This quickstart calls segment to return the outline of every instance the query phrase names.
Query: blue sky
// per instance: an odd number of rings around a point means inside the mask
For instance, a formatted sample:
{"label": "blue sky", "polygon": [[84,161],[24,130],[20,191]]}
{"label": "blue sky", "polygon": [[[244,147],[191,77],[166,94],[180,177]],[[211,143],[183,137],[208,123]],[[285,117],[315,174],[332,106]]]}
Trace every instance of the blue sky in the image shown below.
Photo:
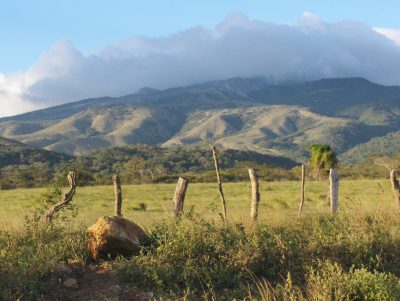
{"label": "blue sky", "polygon": [[387,85],[400,85],[400,1],[322,0],[270,0],[258,1],[210,0],[194,1],[170,0],[166,1],[82,0],[0,0],[0,116],[12,115],[86,98],[106,96],[119,96],[134,93],[143,87],[162,89],[234,77],[264,76],[272,82],[313,80],[334,77],[363,77],[374,82]]}
{"label": "blue sky", "polygon": [[400,28],[400,1],[390,0],[383,1],[339,0],[331,1],[313,0],[243,1],[225,0],[179,1],[173,0],[167,1],[89,0],[76,1],[68,0],[0,0],[0,73],[6,74],[18,71],[24,71],[36,60],[38,56],[50,48],[53,44],[62,39],[70,40],[75,47],[85,54],[95,52],[106,45],[134,36],[158,37],[168,35],[198,25],[202,25],[208,28],[213,28],[231,12],[243,12],[252,19],[276,23],[296,22],[303,13],[307,11],[320,16],[325,22],[336,22],[346,19],[362,21],[373,27]]}

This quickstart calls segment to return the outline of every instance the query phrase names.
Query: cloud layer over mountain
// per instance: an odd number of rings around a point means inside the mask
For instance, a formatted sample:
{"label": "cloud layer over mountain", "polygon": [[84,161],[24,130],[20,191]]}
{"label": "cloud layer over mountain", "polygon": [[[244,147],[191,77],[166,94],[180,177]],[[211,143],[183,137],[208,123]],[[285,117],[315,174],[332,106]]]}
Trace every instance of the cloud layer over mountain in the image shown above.
{"label": "cloud layer over mountain", "polygon": [[132,93],[145,86],[159,89],[231,77],[241,77],[264,76],[274,82],[289,80],[309,80],[332,77],[348,77],[359,76],[383,84],[400,84],[400,45],[395,43],[400,33],[394,30],[381,28],[376,30],[363,23],[352,21],[344,21],[337,23],[325,23],[317,16],[306,13],[294,24],[275,24],[252,20],[238,12],[230,15],[213,29],[197,27],[176,33],[167,37],[157,38],[134,37],[106,47],[94,54],[84,55],[69,42],[64,40],[57,43],[45,53],[25,72],[5,75],[0,73],[0,116],[10,115],[80,99],[101,96],[117,96]]}

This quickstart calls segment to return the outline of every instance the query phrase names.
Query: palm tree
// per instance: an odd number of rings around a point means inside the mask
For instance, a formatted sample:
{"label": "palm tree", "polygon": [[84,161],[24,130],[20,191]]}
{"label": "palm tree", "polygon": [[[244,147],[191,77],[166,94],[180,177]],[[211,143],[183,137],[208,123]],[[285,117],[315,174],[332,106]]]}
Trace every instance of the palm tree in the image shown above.
{"label": "palm tree", "polygon": [[318,181],[320,178],[321,172],[328,172],[330,168],[334,168],[337,166],[338,162],[336,155],[333,151],[329,145],[323,144],[316,144],[309,146],[309,151],[311,155],[310,160],[310,165],[313,170],[314,176]]}

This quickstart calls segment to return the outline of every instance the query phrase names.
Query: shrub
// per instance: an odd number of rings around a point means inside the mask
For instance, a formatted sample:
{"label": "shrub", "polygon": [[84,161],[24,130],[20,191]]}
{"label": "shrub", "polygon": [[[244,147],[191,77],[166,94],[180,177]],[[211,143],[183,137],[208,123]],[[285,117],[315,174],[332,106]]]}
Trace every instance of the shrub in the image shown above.
{"label": "shrub", "polygon": [[[225,226],[218,222],[203,220],[190,211],[190,215],[174,223],[163,223],[152,229],[150,236],[154,242],[153,246],[145,248],[139,256],[128,259],[121,258],[114,262],[114,267],[123,281],[132,282],[144,289],[152,289],[176,298],[184,296],[191,299],[212,295],[223,296],[229,291],[229,299],[236,298],[242,299],[250,295],[260,298],[269,296],[266,300],[301,300],[301,298],[314,300],[371,300],[378,297],[384,300],[395,300],[399,291],[398,283],[400,256],[397,252],[400,245],[400,237],[395,213],[372,216],[322,215],[300,220],[290,220],[286,223],[281,221],[276,224],[271,220],[268,225],[262,224],[247,229],[241,224],[229,224]],[[281,276],[289,273],[290,277],[285,279]],[[332,299],[334,295],[339,297]]]}
{"label": "shrub", "polygon": [[55,224],[48,226],[43,225],[36,219],[26,219],[24,231],[19,233],[11,233],[0,230],[0,300],[36,300],[50,288],[54,287],[57,283],[55,278],[51,277],[51,273],[58,264],[70,260],[75,260],[86,261],[86,251],[83,231],[74,231]]}
{"label": "shrub", "polygon": [[400,279],[389,273],[371,272],[364,268],[358,269],[352,268],[346,273],[341,266],[336,263],[324,262],[319,265],[317,269],[312,269],[308,277],[308,289],[309,299],[314,300],[363,300],[367,301],[382,300],[400,300]]}

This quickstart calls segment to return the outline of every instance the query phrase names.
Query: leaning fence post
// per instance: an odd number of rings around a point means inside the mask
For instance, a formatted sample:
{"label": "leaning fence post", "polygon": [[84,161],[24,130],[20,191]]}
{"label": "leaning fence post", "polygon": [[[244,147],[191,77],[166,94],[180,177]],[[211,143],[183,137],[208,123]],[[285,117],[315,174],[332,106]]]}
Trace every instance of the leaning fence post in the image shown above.
{"label": "leaning fence post", "polygon": [[48,222],[52,220],[54,214],[58,211],[64,206],[68,204],[72,199],[77,187],[76,176],[74,171],[69,171],[67,178],[69,183],[69,189],[64,195],[62,199],[57,203],[46,211],[45,215],[46,219]]}
{"label": "leaning fence post", "polygon": [[251,209],[250,216],[253,220],[257,220],[258,214],[258,209],[260,200],[259,185],[259,178],[257,172],[257,170],[253,169],[248,169],[250,181],[251,181],[252,192],[252,196]]}
{"label": "leaning fence post", "polygon": [[118,175],[113,175],[112,179],[114,184],[115,205],[115,215],[118,216],[122,216],[122,194],[121,183],[120,179]]}
{"label": "leaning fence post", "polygon": [[189,183],[189,180],[185,178],[181,177],[179,177],[174,195],[173,200],[173,212],[176,218],[180,217],[183,210],[186,191]]}
{"label": "leaning fence post", "polygon": [[301,216],[303,207],[305,198],[305,166],[306,165],[302,164],[301,175],[301,194],[299,210],[298,214],[300,218]]}
{"label": "leaning fence post", "polygon": [[391,170],[390,173],[390,179],[392,186],[393,191],[395,199],[396,206],[397,205],[400,209],[400,185],[398,180],[396,176],[396,172],[395,170]]}
{"label": "leaning fence post", "polygon": [[338,209],[338,197],[339,181],[339,177],[336,169],[334,168],[332,169],[330,169],[329,177],[330,187],[330,191],[329,191],[331,211],[335,213]]}
{"label": "leaning fence post", "polygon": [[222,214],[222,218],[225,224],[226,224],[227,220],[226,219],[227,212],[226,214],[226,203],[225,198],[222,187],[222,182],[220,172],[220,165],[218,160],[216,146],[210,143],[208,143],[212,151],[216,173],[218,185],[218,188],[222,205],[223,212]]}

